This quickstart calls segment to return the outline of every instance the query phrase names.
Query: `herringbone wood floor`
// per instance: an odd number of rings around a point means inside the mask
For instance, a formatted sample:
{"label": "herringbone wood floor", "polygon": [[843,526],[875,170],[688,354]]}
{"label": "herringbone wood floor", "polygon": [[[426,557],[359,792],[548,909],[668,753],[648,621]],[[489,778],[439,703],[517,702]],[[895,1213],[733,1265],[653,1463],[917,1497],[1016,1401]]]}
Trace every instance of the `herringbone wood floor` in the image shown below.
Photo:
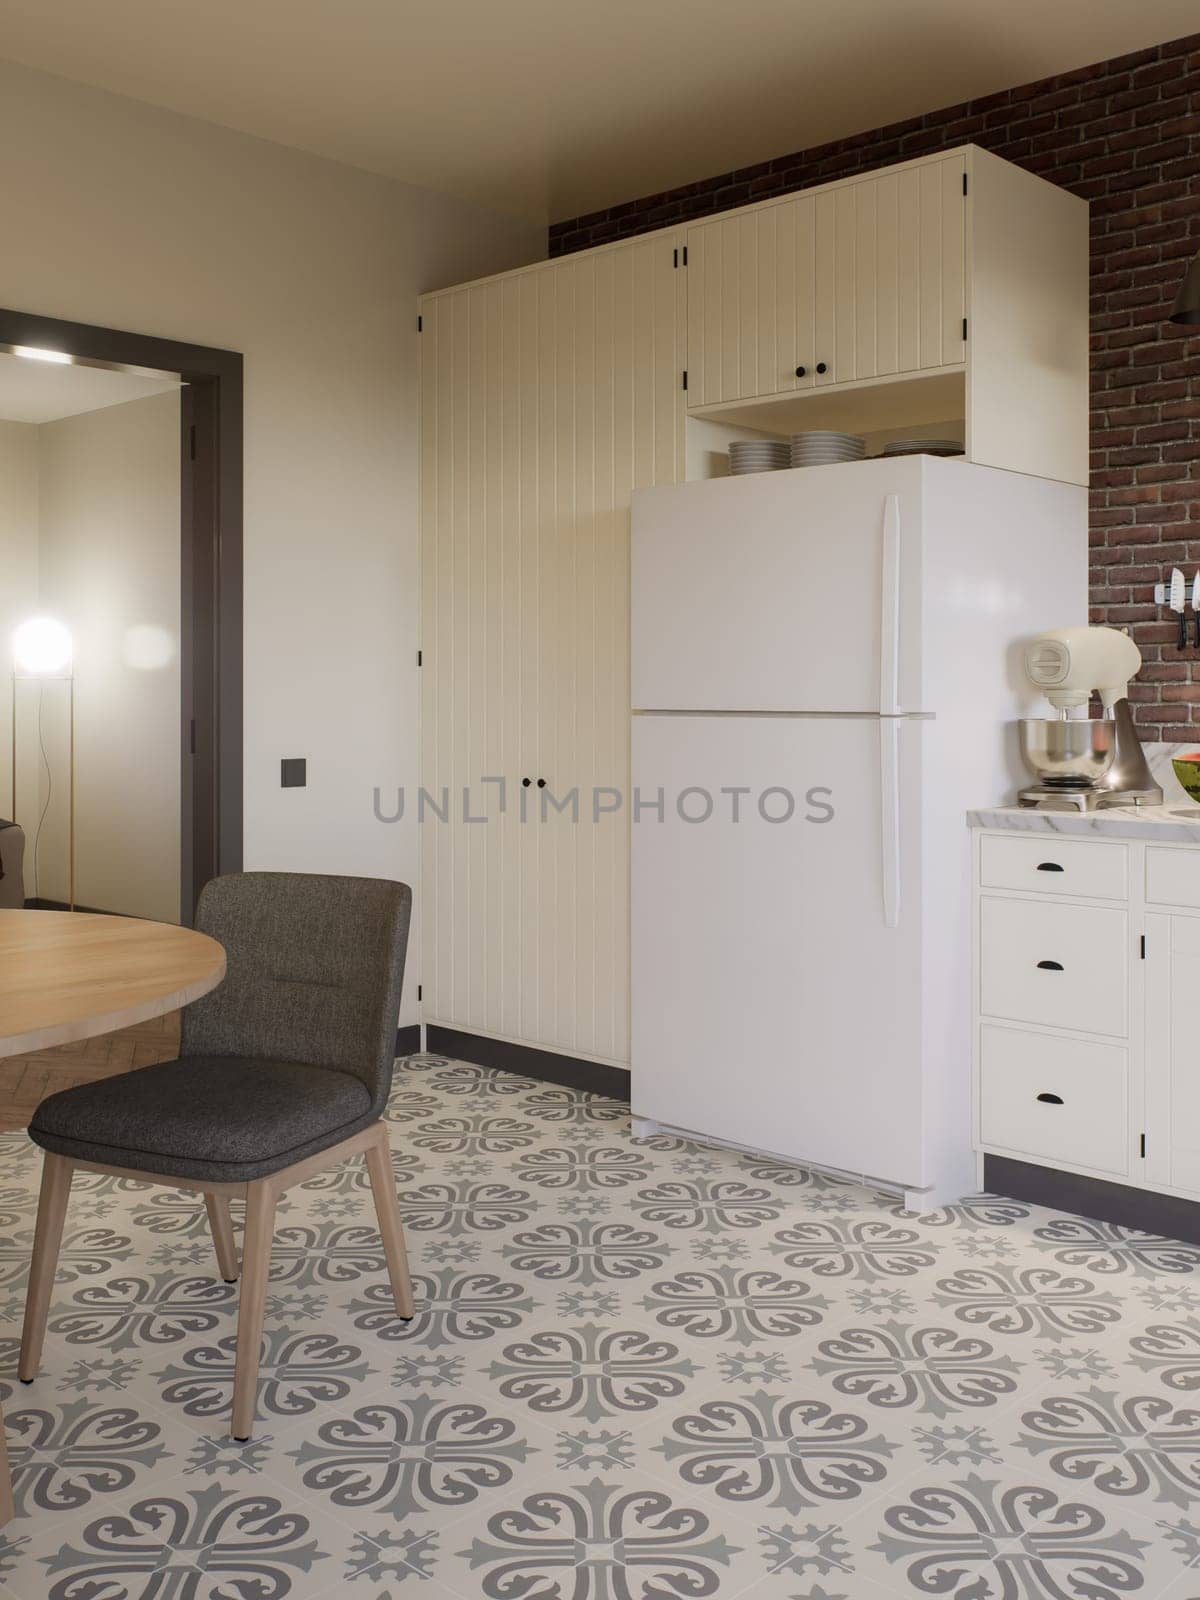
{"label": "herringbone wood floor", "polygon": [[128,1029],[25,1056],[0,1059],[0,1131],[26,1128],[39,1102],[48,1095],[79,1084],[174,1058],[179,1048],[179,1013],[175,1012]]}

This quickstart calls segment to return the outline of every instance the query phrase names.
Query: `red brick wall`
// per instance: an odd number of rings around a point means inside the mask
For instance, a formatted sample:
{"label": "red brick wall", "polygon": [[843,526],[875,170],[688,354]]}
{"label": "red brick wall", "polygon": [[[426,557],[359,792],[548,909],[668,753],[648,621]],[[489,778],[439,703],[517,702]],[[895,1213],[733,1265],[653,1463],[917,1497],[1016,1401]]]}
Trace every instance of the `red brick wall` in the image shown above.
{"label": "red brick wall", "polygon": [[1092,621],[1130,625],[1146,660],[1135,694],[1138,719],[1147,737],[1200,740],[1200,651],[1177,654],[1175,621],[1153,605],[1152,587],[1172,565],[1184,566],[1189,582],[1200,560],[1200,335],[1163,321],[1188,260],[1200,247],[1200,34],[1181,40],[565,222],[550,228],[549,255],[557,256],[971,141],[1091,201],[1092,477]]}

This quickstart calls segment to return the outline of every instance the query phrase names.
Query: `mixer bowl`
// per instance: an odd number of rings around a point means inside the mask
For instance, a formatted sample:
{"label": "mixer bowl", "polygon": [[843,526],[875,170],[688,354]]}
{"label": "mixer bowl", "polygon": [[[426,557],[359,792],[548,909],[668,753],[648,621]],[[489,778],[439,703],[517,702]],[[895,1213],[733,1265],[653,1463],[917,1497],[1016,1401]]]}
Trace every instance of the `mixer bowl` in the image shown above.
{"label": "mixer bowl", "polygon": [[1031,773],[1042,783],[1081,786],[1097,783],[1112,767],[1116,753],[1116,725],[1113,719],[1023,719],[1020,723],[1020,744],[1022,756]]}

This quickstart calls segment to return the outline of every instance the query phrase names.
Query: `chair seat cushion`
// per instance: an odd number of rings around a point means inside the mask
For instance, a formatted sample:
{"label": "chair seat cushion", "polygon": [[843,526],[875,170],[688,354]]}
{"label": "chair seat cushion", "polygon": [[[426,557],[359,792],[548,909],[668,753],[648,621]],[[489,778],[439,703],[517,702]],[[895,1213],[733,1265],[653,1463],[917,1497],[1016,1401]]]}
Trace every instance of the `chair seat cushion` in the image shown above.
{"label": "chair seat cushion", "polygon": [[348,1072],[305,1064],[239,1057],[191,1056],[67,1089],[48,1098],[39,1105],[28,1131],[34,1143],[67,1157],[167,1176],[239,1184],[264,1177],[337,1143],[375,1120],[370,1092],[362,1080]]}

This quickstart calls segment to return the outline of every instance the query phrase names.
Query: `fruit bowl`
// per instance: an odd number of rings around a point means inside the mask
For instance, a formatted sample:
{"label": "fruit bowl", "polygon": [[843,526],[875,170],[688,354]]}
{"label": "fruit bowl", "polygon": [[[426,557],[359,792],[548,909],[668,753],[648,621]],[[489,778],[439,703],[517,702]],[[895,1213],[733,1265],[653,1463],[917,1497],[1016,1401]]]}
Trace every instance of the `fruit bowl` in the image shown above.
{"label": "fruit bowl", "polygon": [[1179,783],[1191,800],[1200,802],[1200,751],[1192,751],[1173,760],[1173,767]]}

